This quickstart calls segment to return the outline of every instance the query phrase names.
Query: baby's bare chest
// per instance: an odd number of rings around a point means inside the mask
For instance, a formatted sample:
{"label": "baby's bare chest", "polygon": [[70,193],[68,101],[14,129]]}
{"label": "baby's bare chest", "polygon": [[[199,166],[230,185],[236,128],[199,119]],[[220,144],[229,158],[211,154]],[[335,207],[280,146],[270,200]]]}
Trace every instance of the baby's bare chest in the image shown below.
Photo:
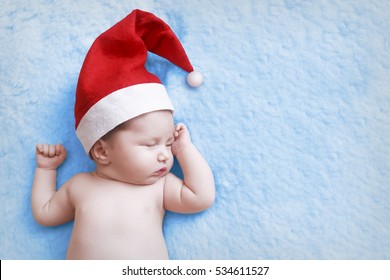
{"label": "baby's bare chest", "polygon": [[126,187],[114,185],[112,186],[94,186],[79,192],[75,202],[75,222],[80,223],[87,224],[95,228],[103,227],[120,228],[146,228],[157,224],[161,224],[164,215],[163,198],[163,192],[162,188],[158,186]]}

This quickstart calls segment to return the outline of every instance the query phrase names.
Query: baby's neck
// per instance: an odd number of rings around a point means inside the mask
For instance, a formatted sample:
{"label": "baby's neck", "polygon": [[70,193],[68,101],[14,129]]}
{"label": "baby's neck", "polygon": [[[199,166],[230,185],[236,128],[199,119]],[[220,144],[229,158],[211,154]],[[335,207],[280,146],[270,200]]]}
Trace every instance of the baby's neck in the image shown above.
{"label": "baby's neck", "polygon": [[108,175],[104,172],[103,172],[97,168],[96,169],[96,170],[91,172],[92,175],[97,178],[101,179],[110,180],[115,180],[110,176]]}

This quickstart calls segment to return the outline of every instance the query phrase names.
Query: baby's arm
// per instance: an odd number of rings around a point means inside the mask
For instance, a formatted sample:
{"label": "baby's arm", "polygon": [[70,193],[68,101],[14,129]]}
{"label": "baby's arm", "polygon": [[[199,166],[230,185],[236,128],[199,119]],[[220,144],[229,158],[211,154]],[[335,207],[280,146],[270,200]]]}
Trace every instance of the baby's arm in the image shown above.
{"label": "baby's arm", "polygon": [[181,124],[177,124],[175,132],[175,141],[172,147],[172,153],[177,159],[180,165],[184,175],[184,181],[178,178],[174,175],[170,173],[167,175],[164,192],[164,204],[166,209],[172,211],[186,213],[196,212],[204,210],[211,206],[214,201],[215,195],[215,190],[213,174],[207,162],[193,144],[192,144],[189,133],[185,125]]}
{"label": "baby's arm", "polygon": [[69,200],[67,183],[56,192],[56,168],[66,159],[66,152],[64,147],[60,144],[54,145],[38,144],[36,148],[36,159],[37,165],[32,190],[31,200],[32,210],[34,217],[38,223],[47,226],[53,226],[62,224],[71,220],[74,218],[74,210],[72,205]]}

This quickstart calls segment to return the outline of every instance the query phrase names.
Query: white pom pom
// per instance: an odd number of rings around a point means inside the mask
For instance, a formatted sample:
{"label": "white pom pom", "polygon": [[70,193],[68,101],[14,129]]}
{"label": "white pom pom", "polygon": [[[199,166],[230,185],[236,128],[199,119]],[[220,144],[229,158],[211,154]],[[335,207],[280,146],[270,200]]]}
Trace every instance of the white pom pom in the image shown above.
{"label": "white pom pom", "polygon": [[203,77],[201,73],[197,71],[193,71],[187,75],[187,80],[188,84],[192,87],[198,87],[202,84],[203,80]]}

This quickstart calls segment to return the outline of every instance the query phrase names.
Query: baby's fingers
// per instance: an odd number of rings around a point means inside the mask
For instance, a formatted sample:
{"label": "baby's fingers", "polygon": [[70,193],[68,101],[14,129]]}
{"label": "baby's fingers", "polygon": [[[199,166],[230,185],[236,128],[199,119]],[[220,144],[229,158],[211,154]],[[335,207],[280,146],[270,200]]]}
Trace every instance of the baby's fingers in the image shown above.
{"label": "baby's fingers", "polygon": [[55,147],[55,155],[58,156],[61,154],[63,147],[61,144],[57,144]]}
{"label": "baby's fingers", "polygon": [[36,152],[39,153],[43,153],[43,144],[37,144],[36,147]]}
{"label": "baby's fingers", "polygon": [[176,125],[174,135],[175,133],[175,137],[178,137],[181,132],[186,130],[186,126],[182,123],[180,123]]}
{"label": "baby's fingers", "polygon": [[46,157],[49,155],[49,145],[47,144],[38,144],[36,147],[36,149],[37,153],[38,153]]}
{"label": "baby's fingers", "polygon": [[175,128],[176,131],[178,131],[186,129],[186,126],[182,123],[178,123]]}
{"label": "baby's fingers", "polygon": [[42,155],[45,157],[53,157],[57,155],[57,149],[58,149],[59,153],[61,151],[61,147],[57,148],[57,146],[57,145],[42,144],[38,144],[36,147],[36,149],[37,153]]}
{"label": "baby's fingers", "polygon": [[49,156],[50,158],[55,156],[56,154],[56,145],[51,144],[50,146],[49,144]]}

